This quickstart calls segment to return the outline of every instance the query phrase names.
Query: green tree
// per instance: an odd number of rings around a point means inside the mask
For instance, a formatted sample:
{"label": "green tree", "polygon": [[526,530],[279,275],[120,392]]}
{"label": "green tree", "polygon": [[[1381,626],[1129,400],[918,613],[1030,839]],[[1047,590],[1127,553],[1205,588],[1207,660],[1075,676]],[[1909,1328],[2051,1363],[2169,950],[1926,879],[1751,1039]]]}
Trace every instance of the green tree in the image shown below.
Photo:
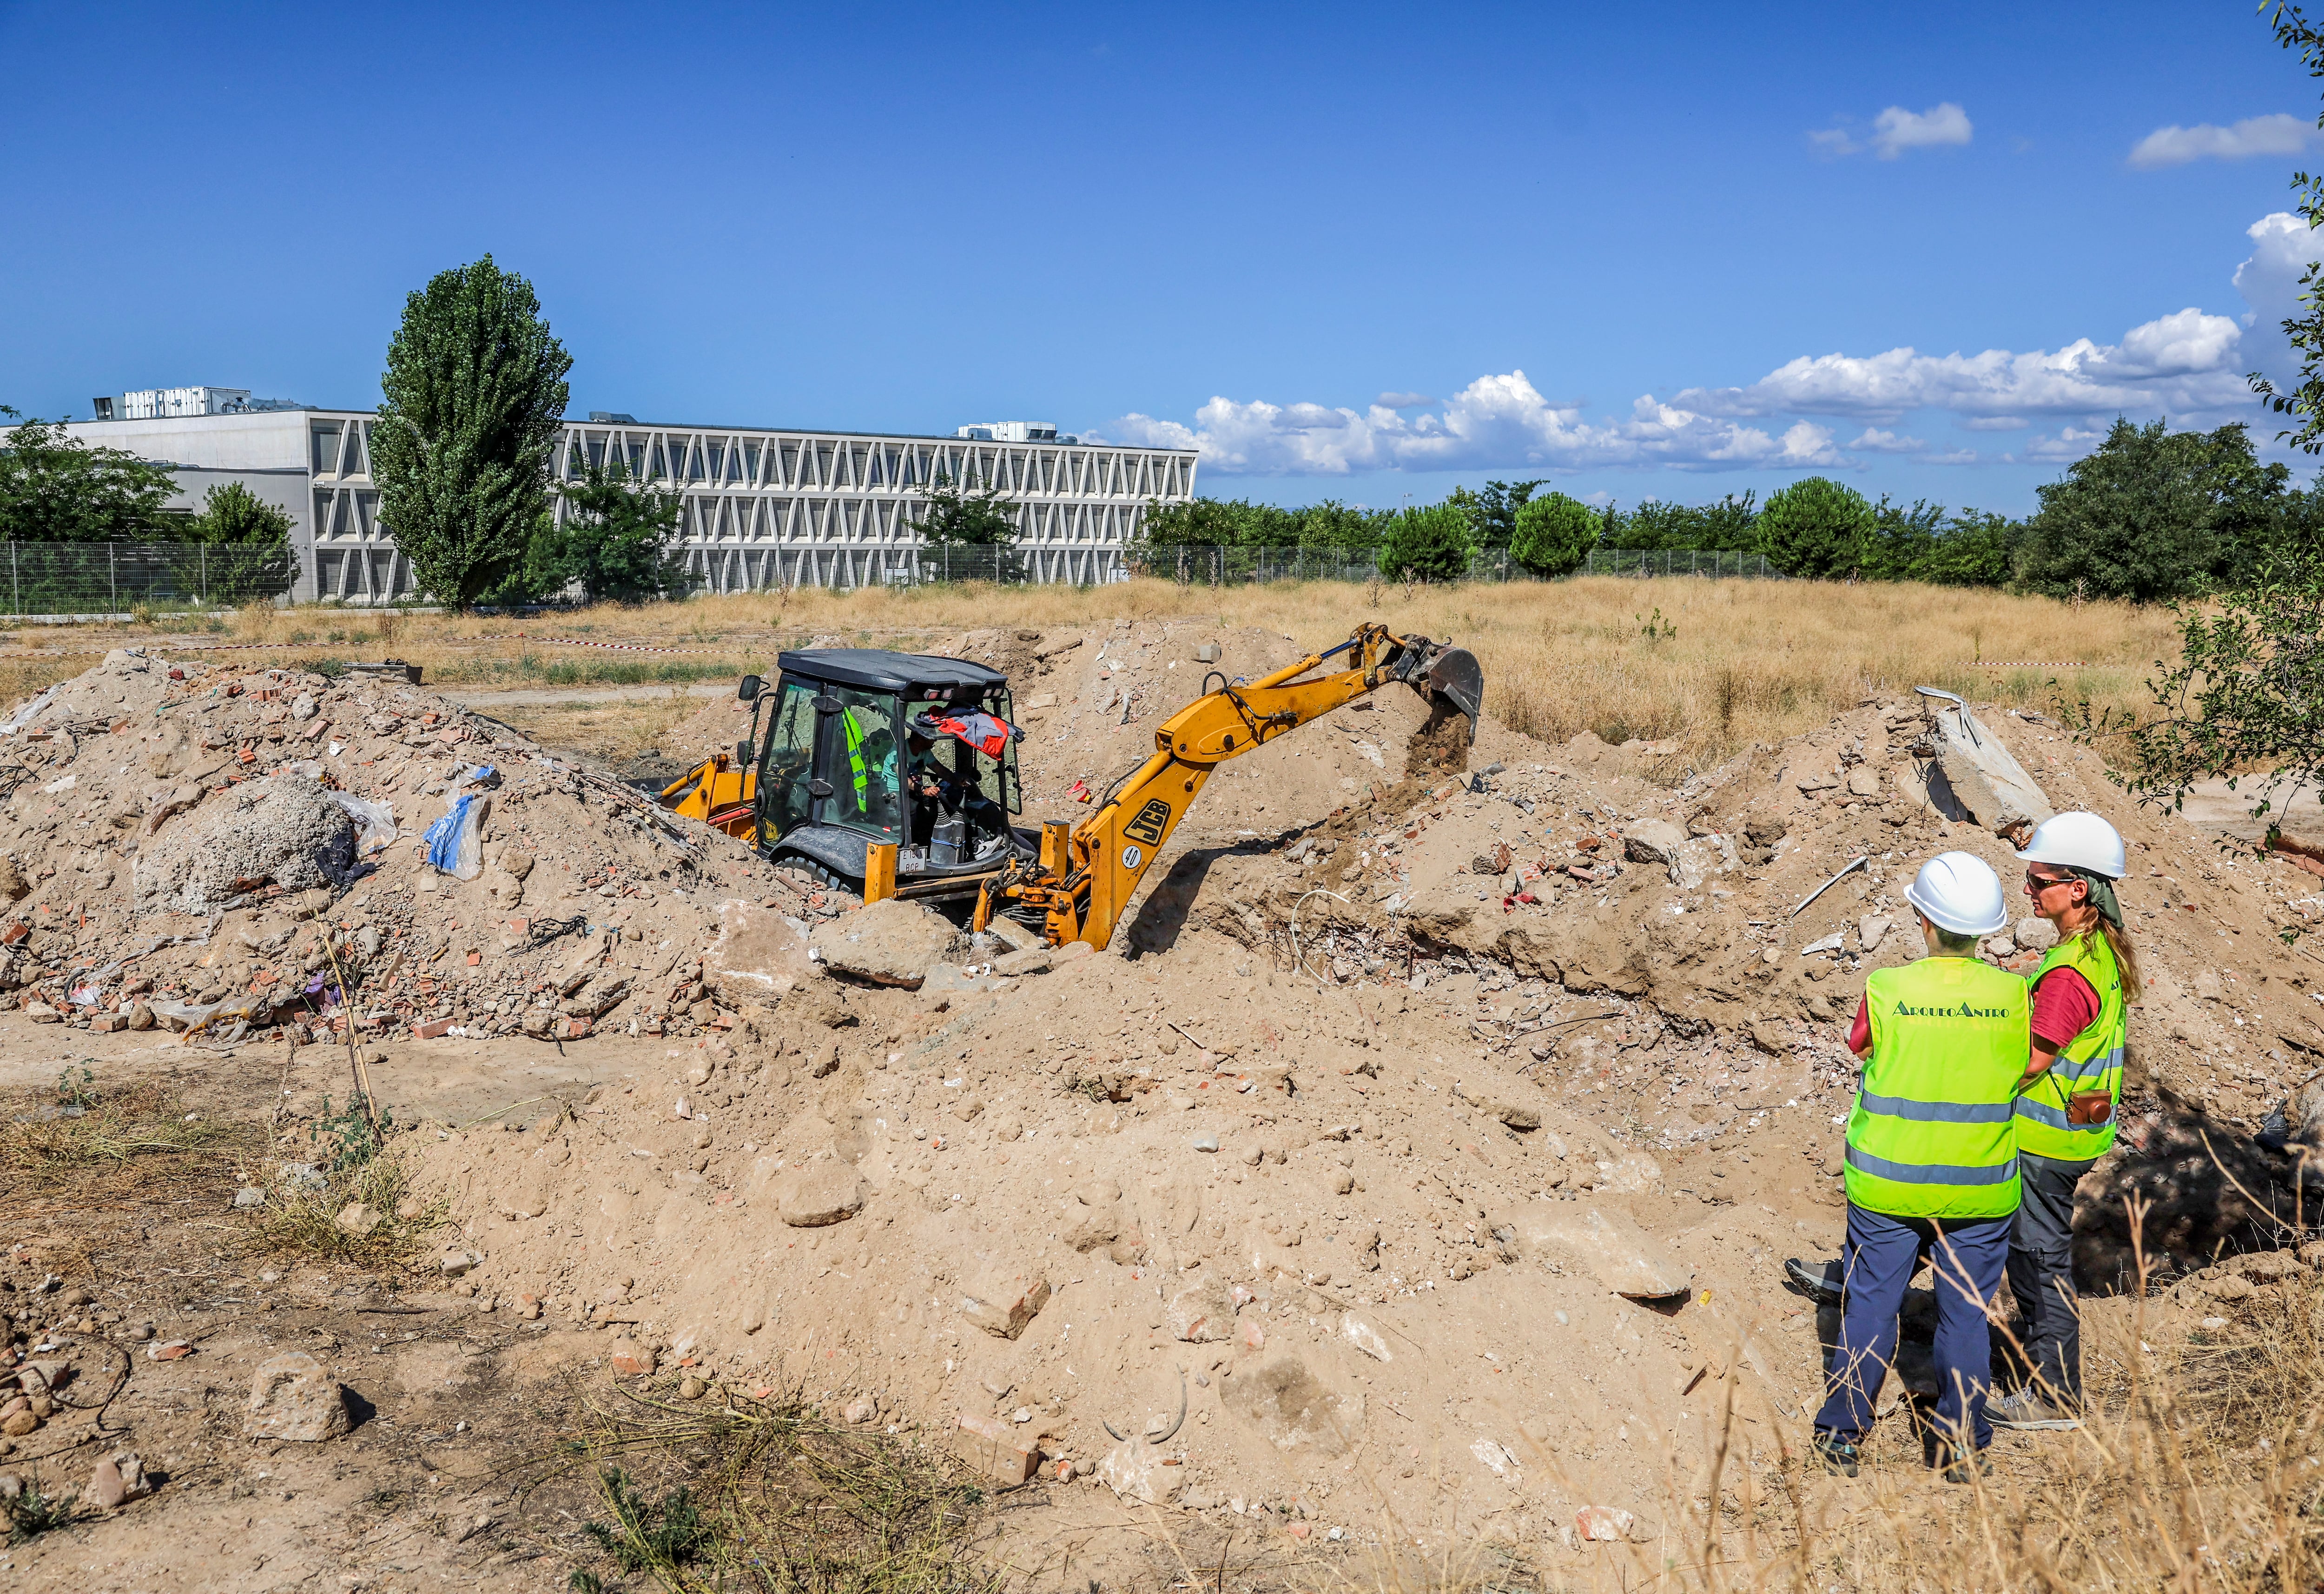
{"label": "green tree", "polygon": [[2176,810],[2196,781],[2227,774],[2231,788],[2250,783],[2254,816],[2264,820],[2300,793],[2324,788],[2324,586],[2312,562],[2293,561],[2264,568],[2249,584],[2227,589],[2215,604],[2176,605],[2181,641],[2177,664],[2150,684],[2154,710],[2096,712],[2085,702],[2065,715],[2079,741],[2101,741],[2121,772],[2109,776],[2144,803]]}
{"label": "green tree", "polygon": [[1395,517],[1394,512],[1346,504],[1334,500],[1326,500],[1297,511],[1297,541],[1300,547],[1352,553],[1377,549]]}
{"label": "green tree", "polygon": [[171,559],[182,590],[201,594],[209,602],[236,604],[256,598],[273,596],[287,589],[291,576],[290,540],[292,521],[285,511],[257,497],[241,484],[229,482],[208,488],[201,511],[180,521],[182,543],[198,545],[198,548],[182,548]]}
{"label": "green tree", "polygon": [[[2311,262],[2301,274],[2299,299],[2306,313],[2285,319],[2279,324],[2301,362],[2301,375],[2287,392],[2256,371],[2247,377],[2253,390],[2276,413],[2297,418],[2298,428],[2277,435],[2309,454],[2324,450],[2324,262]],[[2324,78],[2324,33],[2309,23],[2298,5],[2280,3],[2274,6],[2271,23],[2278,45],[2297,54],[2311,79]],[[2324,225],[2324,172],[2311,173],[2296,171],[2290,181],[2299,198],[2294,207],[2312,229]],[[2324,115],[2319,115],[2318,125],[2324,128]]]}
{"label": "green tree", "polygon": [[1018,504],[1005,495],[1004,490],[988,481],[977,485],[955,482],[941,470],[921,491],[928,504],[925,515],[907,525],[920,535],[928,548],[939,550],[975,548],[991,548],[990,574],[996,581],[1022,579],[1022,563],[1016,550]]}
{"label": "green tree", "polygon": [[0,404],[0,419],[20,422],[0,440],[0,541],[87,541],[127,540],[154,536],[166,521],[163,507],[178,490],[172,472],[118,448],[92,446],[66,433],[62,423],[23,418],[17,410]]}
{"label": "green tree", "polygon": [[1554,493],[1522,502],[1516,511],[1514,533],[1508,545],[1511,557],[1532,575],[1546,577],[1563,576],[1580,567],[1598,540],[1603,521],[1599,512],[1563,493]]}
{"label": "green tree", "polygon": [[922,518],[907,523],[930,546],[999,547],[1013,544],[1018,535],[1017,504],[1006,496],[1004,490],[988,482],[978,487],[956,483],[941,470],[922,491],[928,508]]}
{"label": "green tree", "polygon": [[2163,419],[2141,427],[2118,418],[2100,448],[2070,465],[2064,480],[2037,488],[2042,506],[2029,522],[2019,576],[2029,587],[2055,594],[2164,602],[2234,574],[2254,548],[2265,546],[2274,531],[2290,473],[2282,465],[2262,465],[2255,456],[2246,428],[2238,422],[2209,433],[2169,431]]}
{"label": "green tree", "polygon": [[285,511],[257,497],[240,483],[230,482],[211,486],[206,493],[202,511],[184,521],[184,533],[189,540],[217,545],[286,546],[293,521]]}
{"label": "green tree", "polygon": [[1496,480],[1489,481],[1482,492],[1476,495],[1473,527],[1474,542],[1480,548],[1505,548],[1513,546],[1519,513],[1524,505],[1532,501],[1535,490],[1547,484],[1545,479],[1535,479],[1510,484]]}
{"label": "green tree", "polygon": [[1910,578],[1941,585],[1962,586],[2002,586],[2013,578],[2015,559],[2024,534],[2024,524],[1991,511],[1962,511],[1952,514],[1936,531],[1905,574]]}
{"label": "green tree", "polygon": [[674,544],[681,521],[682,495],[634,483],[624,465],[618,461],[585,466],[578,480],[558,490],[567,507],[562,525],[547,514],[530,542],[521,580],[504,595],[511,598],[549,597],[577,584],[585,602],[638,603],[682,594],[688,585]]}
{"label": "green tree", "polygon": [[1470,520],[1461,508],[1450,502],[1403,510],[1392,522],[1376,554],[1381,574],[1392,580],[1414,578],[1428,582],[1455,581],[1465,577],[1472,550]]}
{"label": "green tree", "polygon": [[1821,577],[1858,574],[1869,560],[1877,530],[1873,506],[1858,491],[1826,478],[1812,476],[1799,480],[1772,494],[1757,520],[1760,539],[1768,560],[1786,575]]}
{"label": "green tree", "polygon": [[401,325],[390,346],[372,453],[383,521],[411,561],[419,588],[447,604],[463,608],[517,575],[550,499],[549,459],[566,404],[571,359],[542,318],[537,295],[526,279],[500,270],[490,257],[441,272],[408,298]]}

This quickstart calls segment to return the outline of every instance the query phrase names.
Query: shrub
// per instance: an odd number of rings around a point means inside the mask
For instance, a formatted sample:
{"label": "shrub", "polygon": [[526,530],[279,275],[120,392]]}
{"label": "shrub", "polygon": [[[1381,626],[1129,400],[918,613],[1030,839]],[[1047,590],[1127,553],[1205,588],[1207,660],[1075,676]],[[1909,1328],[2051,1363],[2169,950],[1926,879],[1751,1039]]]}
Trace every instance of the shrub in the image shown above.
{"label": "shrub", "polygon": [[1787,575],[1818,577],[1858,574],[1871,552],[1877,521],[1873,507],[1860,493],[1825,477],[1806,477],[1772,494],[1758,518],[1758,530],[1767,558]]}
{"label": "shrub", "polygon": [[1471,553],[1469,517],[1456,505],[1444,503],[1405,509],[1391,523],[1379,550],[1378,562],[1382,574],[1392,579],[1416,578],[1426,582],[1457,581],[1466,576]]}
{"label": "shrub", "polygon": [[1528,500],[1515,511],[1515,530],[1509,544],[1511,556],[1530,574],[1545,577],[1563,576],[1580,567],[1597,542],[1603,521],[1599,512],[1564,494],[1554,493],[1543,498]]}

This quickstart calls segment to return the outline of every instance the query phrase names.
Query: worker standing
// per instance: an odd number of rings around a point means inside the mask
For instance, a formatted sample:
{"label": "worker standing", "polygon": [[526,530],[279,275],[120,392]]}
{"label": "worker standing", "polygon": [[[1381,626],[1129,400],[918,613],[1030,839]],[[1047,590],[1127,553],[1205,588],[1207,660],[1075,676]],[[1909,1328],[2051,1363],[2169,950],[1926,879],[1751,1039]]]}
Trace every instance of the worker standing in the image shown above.
{"label": "worker standing", "polygon": [[2079,1178],[2114,1145],[2126,1042],[2126,1006],[2139,993],[2136,959],[2114,888],[2127,870],[2124,843],[2111,824],[2090,813],[2060,813],[2039,826],[2018,858],[2026,862],[2025,889],[2039,916],[2055,925],[2060,937],[2032,978],[2029,1059],[2015,1116],[2023,1197],[2015,1222],[2007,1274],[2022,1320],[2015,1356],[2024,1385],[1993,1405],[1995,1425],[2017,1430],[2066,1430],[2080,1427],[2082,1400],[2079,1313],[2071,1262],[2073,1198]]}
{"label": "worker standing", "polygon": [[1905,1288],[1923,1254],[1932,1262],[1939,1309],[1934,1353],[1941,1389],[1926,1458],[1952,1481],[1966,1480],[1992,1436],[1985,1414],[1991,1356],[1987,1304],[2000,1287],[2020,1186],[2011,1104],[2025,1069],[2030,1004],[2024,981],[1976,959],[1977,940],[2008,923],[2000,879],[1976,856],[1955,851],[1924,863],[1904,896],[1918,916],[1928,955],[1908,965],[1872,972],[1851,1046],[1864,1061],[1859,1089],[1848,1123],[1845,1175],[1848,1206],[1842,1331],[1826,1377],[1826,1398],[1815,1419],[1814,1451],[1828,1468],[1854,1477],[1880,1387],[1895,1354]]}

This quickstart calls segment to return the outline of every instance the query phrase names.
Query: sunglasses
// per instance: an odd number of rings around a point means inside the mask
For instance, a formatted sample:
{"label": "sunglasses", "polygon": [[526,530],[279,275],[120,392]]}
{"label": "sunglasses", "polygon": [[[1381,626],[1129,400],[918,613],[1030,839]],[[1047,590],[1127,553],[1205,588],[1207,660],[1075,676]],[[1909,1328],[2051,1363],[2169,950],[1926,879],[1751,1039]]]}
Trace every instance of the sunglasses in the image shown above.
{"label": "sunglasses", "polygon": [[2038,875],[2029,870],[2024,876],[2027,886],[2037,894],[2052,887],[2073,883],[2074,877],[2048,877]]}

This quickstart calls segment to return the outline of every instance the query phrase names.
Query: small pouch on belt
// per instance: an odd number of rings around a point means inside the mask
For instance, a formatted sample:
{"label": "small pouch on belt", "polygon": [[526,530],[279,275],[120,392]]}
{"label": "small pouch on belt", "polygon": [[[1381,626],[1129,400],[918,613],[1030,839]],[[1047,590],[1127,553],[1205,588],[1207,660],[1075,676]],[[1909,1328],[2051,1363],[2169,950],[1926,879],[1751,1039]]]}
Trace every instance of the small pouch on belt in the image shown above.
{"label": "small pouch on belt", "polygon": [[2075,1092],[2067,1101],[2066,1115],[2069,1125],[2077,1128],[2095,1126],[2107,1122],[2112,1115],[2113,1102],[2110,1092]]}

